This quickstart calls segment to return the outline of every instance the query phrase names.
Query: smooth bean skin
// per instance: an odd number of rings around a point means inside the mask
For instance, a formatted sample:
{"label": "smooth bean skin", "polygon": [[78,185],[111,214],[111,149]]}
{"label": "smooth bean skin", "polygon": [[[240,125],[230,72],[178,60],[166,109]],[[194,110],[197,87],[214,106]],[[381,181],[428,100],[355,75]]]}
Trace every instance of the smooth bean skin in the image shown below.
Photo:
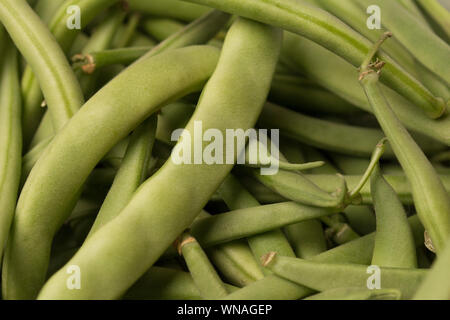
{"label": "smooth bean skin", "polygon": [[186,234],[181,237],[179,247],[180,254],[182,254],[196,286],[199,290],[201,296],[205,299],[213,300],[218,299],[227,295],[227,291],[222,281],[203,250],[197,241],[191,236]]}
{"label": "smooth bean skin", "polygon": [[52,111],[53,123],[57,129],[61,128],[71,116],[83,103],[83,97],[80,86],[61,49],[47,28],[24,0],[5,0],[0,3],[0,19],[20,51],[27,61],[32,67],[41,85],[47,103]]}
{"label": "smooth bean skin", "polygon": [[[341,56],[356,67],[359,67],[372,46],[371,42],[337,18],[329,13],[302,0],[186,0],[188,1],[213,7],[228,12],[273,25],[298,34],[310,39]],[[424,111],[430,118],[439,118],[446,110],[446,104],[442,98],[433,97],[432,93],[383,52],[378,55],[386,62],[385,72],[381,80],[391,87]]]}
{"label": "smooth bean skin", "polygon": [[130,141],[125,155],[122,161],[113,183],[106,197],[91,229],[86,239],[87,239],[104,225],[115,218],[128,203],[132,197],[134,193],[145,179],[150,158],[155,139],[157,124],[157,116],[153,115],[137,128],[130,138]]}
{"label": "smooth bean skin", "polygon": [[[331,289],[336,289],[342,287],[362,287],[367,286],[367,282],[370,275],[367,273],[368,265],[351,264],[323,263],[310,261],[302,259],[288,257],[276,256],[266,263],[266,267],[279,276],[289,280],[319,291],[325,291]],[[414,294],[421,282],[427,274],[427,270],[417,269],[380,267],[380,275],[383,288],[392,288],[401,290],[403,299],[410,299]]]}
{"label": "smooth bean skin", "polygon": [[146,33],[159,42],[164,40],[173,34],[180,31],[185,25],[175,20],[163,18],[151,18],[146,20],[142,23],[142,27]]}
{"label": "smooth bean skin", "polygon": [[21,171],[22,138],[21,105],[18,59],[16,50],[9,39],[2,39],[1,50],[2,61],[0,72],[0,261],[3,254],[3,250],[8,237],[18,195]]}
{"label": "smooth bean skin", "polygon": [[230,283],[239,287],[244,287],[264,277],[264,275],[260,267],[259,263],[255,258],[246,241],[240,240],[232,241],[225,244],[206,249],[208,256],[216,267],[224,277]]}
{"label": "smooth bean skin", "polygon": [[[350,126],[304,115],[276,105],[271,103],[266,103],[258,123],[265,128],[279,128],[281,134],[285,135],[291,138],[312,146],[327,150],[355,156],[371,156],[375,144],[383,138],[384,134],[381,130],[363,127]],[[393,156],[392,150],[387,149],[385,154],[388,158]]]}
{"label": "smooth bean skin", "polygon": [[339,210],[333,209],[312,207],[291,202],[283,202],[280,203],[240,209],[217,215],[197,220],[191,226],[191,232],[200,243],[205,247],[233,240],[258,234],[279,228],[291,224],[307,220],[314,219],[333,214]]}
{"label": "smooth bean skin", "polygon": [[54,139],[44,154],[35,165],[23,189],[18,203],[10,241],[4,261],[2,289],[5,297],[9,299],[23,298],[33,299],[42,285],[47,267],[50,248],[53,236],[70,213],[76,201],[83,184],[95,166],[110,149],[143,121],[147,117],[172,100],[200,88],[212,73],[218,61],[218,50],[212,47],[194,46],[143,59],[123,72],[93,96]]}
{"label": "smooth bean skin", "polygon": [[433,167],[423,152],[410,135],[398,119],[385,96],[383,94],[378,84],[378,76],[376,72],[372,72],[363,78],[361,82],[376,117],[380,125],[390,142],[395,154],[411,184],[413,198],[415,207],[421,220],[433,241],[433,245],[436,249],[438,254],[443,250],[445,243],[450,237],[450,197],[438,175]]}
{"label": "smooth bean skin", "polygon": [[[66,283],[66,266],[56,273],[45,285],[39,295],[38,299],[110,299],[117,298],[137,280],[158,259],[181,232],[190,225],[232,168],[231,164],[196,165],[182,164],[178,165],[169,159],[163,167],[141,186],[127,206],[118,217],[96,233],[83,246],[67,265],[79,265],[83,273],[83,285],[81,290],[67,290]],[[186,128],[190,132],[194,132],[194,121],[202,121],[204,130],[211,128],[219,129],[225,136],[225,130],[238,128],[246,130],[255,124],[268,93],[271,81],[279,55],[282,35],[281,31],[246,19],[237,19],[228,33],[218,66],[205,88],[195,112]],[[204,68],[205,59],[197,57],[195,61],[197,68]],[[187,141],[192,142],[187,139],[181,139],[180,146]],[[174,71],[168,72],[167,67],[164,73],[172,75]]]}
{"label": "smooth bean skin", "polygon": [[[373,113],[372,109],[366,98],[364,91],[358,81],[356,68],[334,53],[307,39],[285,31],[282,54],[282,59],[287,59],[294,69],[304,73],[319,84],[361,109]],[[450,147],[450,117],[443,117],[438,120],[434,120],[430,119],[408,101],[386,86],[382,86],[384,93],[395,107],[393,111],[407,128],[415,132],[417,132],[441,142]]]}
{"label": "smooth bean skin", "polygon": [[376,216],[376,226],[375,245],[372,262],[372,265],[388,267],[409,268],[417,268],[417,263],[416,250],[412,233],[407,220],[407,216],[402,204],[395,193],[393,189],[386,181],[380,173],[379,167],[373,171],[371,178],[371,190]]}

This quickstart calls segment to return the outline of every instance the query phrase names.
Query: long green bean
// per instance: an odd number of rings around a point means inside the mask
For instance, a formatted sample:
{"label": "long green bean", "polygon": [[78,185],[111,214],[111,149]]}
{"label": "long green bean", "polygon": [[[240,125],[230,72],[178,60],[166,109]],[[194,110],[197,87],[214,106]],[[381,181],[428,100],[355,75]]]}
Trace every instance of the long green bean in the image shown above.
{"label": "long green bean", "polygon": [[[175,50],[155,56],[144,57],[140,62],[128,68],[90,99],[75,116],[53,140],[50,147],[39,160],[26,182],[20,197],[12,230],[12,237],[9,243],[4,263],[2,284],[4,296],[8,298],[34,298],[41,286],[47,265],[50,246],[54,234],[71,210],[81,187],[89,174],[105,153],[124,137],[149,115],[171,100],[200,88],[210,75],[216,66],[218,55],[217,49],[210,47],[189,47],[184,49]],[[168,81],[172,85],[167,87]]]}
{"label": "long green bean", "polygon": [[[66,290],[66,270],[61,269],[48,281],[39,294],[39,299],[60,298],[115,298],[134,283],[158,258],[175,238],[190,224],[221,182],[232,169],[232,165],[224,164],[190,166],[186,164],[178,165],[171,161],[167,161],[164,166],[135,193],[134,197],[120,215],[97,232],[83,246],[69,263],[78,265],[83,270],[84,286],[79,290]],[[203,92],[199,105],[186,128],[190,132],[194,132],[193,128],[195,121],[203,121],[203,129],[212,128],[218,129],[223,133],[230,128],[240,128],[246,130],[254,125],[269,91],[271,79],[274,73],[281,43],[281,31],[244,19],[238,19],[233,25],[227,35],[219,64]],[[194,59],[197,68],[204,68],[204,59]],[[166,72],[172,79],[162,82],[173,82],[173,72],[168,72],[166,67]],[[103,264],[114,267],[104,272]],[[179,142],[181,146],[192,139],[185,139]],[[172,185],[175,178],[177,182],[177,188]],[[153,232],[148,232],[148,226],[152,226]],[[98,259],[91,259],[92,254],[96,255]],[[172,50],[166,54],[183,50]],[[260,81],[254,81],[257,74]],[[164,55],[156,55],[155,60]],[[159,214],[164,207],[164,215]],[[222,114],[219,119],[215,113]],[[139,68],[136,63],[134,67]]]}
{"label": "long green bean", "polygon": [[[345,59],[356,67],[360,66],[371,47],[371,42],[329,13],[302,0],[187,0],[187,1],[214,7],[221,10],[280,27],[286,30],[300,34],[331,50]],[[419,82],[406,72],[384,53],[379,53],[380,58],[386,62],[385,71],[382,80],[403,96],[425,111],[428,116],[435,118],[441,117],[446,110],[446,104],[441,97],[436,98]]]}
{"label": "long green bean", "polygon": [[10,40],[7,38],[2,40],[1,51],[2,58],[0,80],[0,260],[3,255],[3,250],[8,237],[11,224],[14,214],[18,193],[21,171],[22,138],[21,117],[21,102],[17,53]]}

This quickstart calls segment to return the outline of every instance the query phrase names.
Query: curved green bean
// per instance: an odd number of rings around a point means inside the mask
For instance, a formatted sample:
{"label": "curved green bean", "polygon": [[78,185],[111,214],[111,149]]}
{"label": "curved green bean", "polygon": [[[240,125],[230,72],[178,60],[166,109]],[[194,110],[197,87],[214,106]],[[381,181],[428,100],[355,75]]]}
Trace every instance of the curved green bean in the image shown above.
{"label": "curved green bean", "polygon": [[[222,164],[178,165],[168,160],[161,169],[141,186],[127,206],[118,217],[97,232],[83,246],[69,263],[77,265],[83,270],[84,286],[79,290],[66,290],[66,272],[64,268],[57,272],[45,285],[39,295],[39,299],[62,298],[114,298],[133,284],[158,258],[183,230],[189,226],[224,178],[232,170],[232,165]],[[271,79],[278,59],[281,42],[281,34],[279,30],[244,19],[238,19],[233,25],[227,35],[218,67],[204,89],[198,106],[186,129],[193,133],[194,121],[202,121],[204,129],[215,128],[224,133],[226,129],[237,128],[246,130],[254,125],[269,91]],[[204,68],[205,58],[191,57],[197,68]],[[168,71],[165,65],[165,72],[171,79],[163,79],[166,85],[173,82],[173,74],[176,70]],[[178,66],[190,79],[196,72],[188,72],[182,66]],[[184,50],[172,50],[163,55],[156,55],[153,59],[175,52],[179,52]],[[179,145],[186,143],[190,140],[180,140]],[[114,266],[105,272],[105,265]],[[177,182],[175,189],[173,184],[174,178]],[[90,259],[94,253],[97,259]],[[138,63],[131,67],[139,68]],[[172,56],[170,61],[178,59]],[[165,212],[161,216],[161,208]],[[259,81],[255,81],[256,74]],[[148,232],[151,225],[152,232]]]}
{"label": "curved green bean", "polygon": [[194,238],[188,234],[183,234],[179,240],[178,249],[179,253],[183,256],[195,284],[199,290],[201,296],[205,299],[213,300],[221,298],[227,295],[227,291],[222,281],[203,250],[195,238]]}
{"label": "curved green bean", "polygon": [[3,293],[6,298],[34,298],[41,286],[47,265],[50,246],[54,234],[71,210],[81,187],[91,171],[108,150],[124,137],[148,116],[172,100],[200,88],[210,75],[216,66],[218,55],[217,48],[197,46],[169,51],[156,56],[145,57],[119,75],[87,102],[84,106],[53,140],[50,146],[36,164],[27,181],[20,196],[12,231],[12,237],[8,247],[3,269]]}
{"label": "curved green bean", "polygon": [[10,40],[6,39],[2,39],[1,50],[2,61],[0,70],[0,261],[3,254],[3,250],[7,241],[18,195],[21,171],[22,138],[21,117],[21,103],[18,60],[17,53]]}
{"label": "curved green bean", "polygon": [[416,250],[411,230],[407,221],[407,217],[402,204],[392,188],[381,175],[379,166],[371,176],[371,189],[376,215],[376,224],[375,245],[373,254],[372,265],[388,267],[411,268],[417,268],[417,263]]}

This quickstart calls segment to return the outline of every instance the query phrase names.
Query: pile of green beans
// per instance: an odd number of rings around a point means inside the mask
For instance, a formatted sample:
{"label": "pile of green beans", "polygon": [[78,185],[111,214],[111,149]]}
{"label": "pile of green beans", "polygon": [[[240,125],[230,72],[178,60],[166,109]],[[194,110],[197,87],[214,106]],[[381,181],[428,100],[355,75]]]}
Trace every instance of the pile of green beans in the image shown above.
{"label": "pile of green beans", "polygon": [[[437,0],[95,0],[0,0],[0,243],[1,299],[8,300],[301,300],[397,300],[450,299],[450,12]],[[375,5],[381,10],[380,29],[370,29],[368,7]]]}

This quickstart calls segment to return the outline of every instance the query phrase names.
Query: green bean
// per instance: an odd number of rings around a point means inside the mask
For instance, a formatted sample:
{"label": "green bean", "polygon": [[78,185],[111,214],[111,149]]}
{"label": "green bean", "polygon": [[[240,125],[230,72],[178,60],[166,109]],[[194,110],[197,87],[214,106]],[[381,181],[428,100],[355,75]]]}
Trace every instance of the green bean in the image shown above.
{"label": "green bean", "polygon": [[[343,287],[361,287],[365,286],[369,278],[367,274],[368,266],[355,264],[321,263],[295,258],[279,256],[275,253],[270,253],[263,257],[264,265],[277,275],[286,279],[319,291],[323,291]],[[392,288],[400,290],[404,299],[408,299],[412,297],[426,274],[426,270],[416,269],[380,267],[380,273],[381,283],[384,288]]]}
{"label": "green bean", "polygon": [[113,40],[112,45],[113,48],[120,48],[127,47],[130,43],[133,38],[138,27],[139,23],[141,19],[141,15],[138,13],[134,13],[130,15],[126,24],[123,28],[120,28]]}
{"label": "green bean", "polygon": [[[279,128],[281,134],[312,146],[327,150],[355,156],[370,156],[373,150],[373,146],[384,137],[383,132],[377,129],[351,126],[324,120],[307,116],[267,102],[259,120],[259,124],[266,128]],[[388,148],[385,153],[386,156],[392,157],[392,151]],[[317,132],[321,133],[319,136]]]}
{"label": "green bean", "polygon": [[[319,220],[308,220],[298,223],[289,225],[283,228],[283,230],[297,257],[306,258],[316,255],[326,250],[326,241],[322,226]],[[284,138],[280,145],[281,152],[291,161],[298,162],[305,162],[305,156],[300,148],[300,146],[297,142]]]}
{"label": "green bean", "polygon": [[450,263],[450,244],[448,241],[445,249],[442,253],[437,259],[432,266],[432,267],[427,276],[420,286],[413,298],[416,300],[446,300],[450,299],[450,284],[448,271],[448,267]]}
{"label": "green bean", "polygon": [[206,7],[194,4],[186,3],[180,0],[155,0],[151,1],[143,0],[128,0],[128,2],[130,9],[154,16],[167,17],[184,21],[188,22],[192,21],[209,12],[211,9]]}
{"label": "green bean", "polygon": [[105,200],[87,237],[87,239],[103,226],[115,218],[128,203],[134,193],[145,179],[149,160],[155,139],[156,129],[156,116],[152,116],[141,125],[132,135],[125,155],[121,163],[120,168],[117,173],[112,186]]}
{"label": "green bean", "polygon": [[[377,4],[383,12],[382,24],[388,29],[395,34],[396,39],[411,52],[415,58],[430,70],[436,74],[450,85],[450,63],[448,58],[450,55],[450,47],[430,29],[422,26],[417,20],[413,14],[406,10],[397,1],[383,0],[378,0]],[[368,0],[355,0],[362,6],[367,7],[373,3]],[[421,43],[420,47],[416,43]]]}
{"label": "green bean", "polygon": [[408,10],[418,19],[425,25],[428,26],[428,23],[421,11],[416,4],[414,0],[399,0],[399,2],[402,6]]}
{"label": "green bean", "polygon": [[9,230],[13,219],[18,194],[21,171],[22,138],[21,119],[21,102],[19,78],[18,61],[16,50],[9,39],[2,39],[1,52],[2,59],[0,77],[0,261],[3,254],[3,250],[9,234]]}
{"label": "green bean", "polygon": [[[225,180],[218,190],[218,193],[225,202],[230,210],[235,210],[256,207],[260,205],[257,200],[253,198],[249,192],[244,188],[234,176],[230,174]],[[274,230],[258,235],[251,237],[247,239],[250,247],[255,257],[260,256],[261,252],[265,252],[270,248],[275,251],[290,256],[294,256],[294,253],[287,240],[281,231],[274,229]]]}
{"label": "green bean", "polygon": [[[345,59],[356,67],[360,66],[371,47],[371,42],[338,19],[325,11],[300,0],[261,0],[257,1],[251,0],[189,0],[187,1],[214,7],[221,10],[273,25],[304,36],[331,50]],[[383,76],[383,81],[417,106],[423,109],[429,117],[438,118],[446,111],[446,105],[442,98],[436,98],[419,82],[406,72],[385,54],[379,53],[380,58],[386,62],[386,71]]]}
{"label": "green bean", "polygon": [[52,111],[53,122],[56,129],[60,129],[76,110],[83,104],[83,97],[77,81],[63,53],[56,42],[47,29],[37,16],[24,0],[4,0],[0,5],[0,19],[13,39],[16,45],[33,69],[42,87],[47,103]]}
{"label": "green bean", "polygon": [[44,140],[54,135],[54,130],[53,128],[51,116],[49,112],[45,112],[44,116],[42,118],[41,122],[38,127],[30,143],[29,144],[28,151],[30,151]]}
{"label": "green bean", "polygon": [[[319,84],[360,108],[366,111],[373,113],[373,111],[365,96],[364,91],[355,77],[355,68],[351,65],[331,52],[309,40],[289,33],[285,33],[285,38],[283,52],[295,68],[300,70]],[[414,131],[421,133],[445,144],[450,146],[450,117],[444,117],[436,122],[430,119],[404,99],[387,87],[382,86],[384,93],[387,97],[395,106],[394,111],[405,126]]]}
{"label": "green bean", "polygon": [[257,172],[253,171],[253,176],[256,178],[268,188],[286,198],[294,201],[308,205],[322,207],[335,208],[344,206],[347,194],[347,188],[344,178],[341,179],[342,183],[330,194],[322,190],[302,174],[295,172],[291,172],[283,170],[279,170],[277,174],[273,175],[261,175]]}
{"label": "green bean", "polygon": [[142,33],[138,30],[136,30],[130,40],[129,46],[132,47],[142,47],[147,46],[147,47],[156,45],[156,41],[148,37],[144,34]]}
{"label": "green bean", "polygon": [[[312,290],[303,286],[273,275],[271,275],[253,283],[244,288],[232,293],[225,298],[229,300],[243,300],[288,299],[295,300],[313,294]],[[320,254],[311,258],[312,261],[321,262],[334,263],[369,264],[372,258],[372,253],[374,242],[374,234],[370,234]],[[409,220],[415,236],[416,243],[423,244],[423,229],[417,217],[413,215]]]}
{"label": "green bean", "polygon": [[344,288],[340,288],[327,290],[323,292],[310,296],[303,300],[400,300],[401,296],[401,292],[396,289],[383,289],[371,290],[366,288],[360,287],[348,287]]}
{"label": "green bean", "polygon": [[445,32],[446,36],[450,38],[450,15],[449,11],[438,2],[439,1],[433,0],[427,1],[421,0],[417,0],[418,4],[425,10],[442,29]]}
{"label": "green bean", "polygon": [[[188,227],[232,168],[230,164],[202,165],[175,164],[168,160],[157,173],[143,184],[127,206],[118,217],[103,227],[88,240],[69,263],[78,265],[83,270],[84,286],[79,290],[66,290],[66,272],[64,268],[59,271],[48,281],[39,294],[39,299],[60,298],[114,298],[133,284],[158,258],[182,231]],[[203,121],[203,129],[216,128],[224,134],[226,129],[237,128],[246,130],[254,125],[268,93],[278,57],[281,43],[281,31],[244,19],[237,19],[227,34],[219,64],[203,92],[197,109],[186,128],[189,132],[193,132],[194,121]],[[186,72],[186,67],[179,66],[174,70],[167,70],[167,66],[162,66],[171,80],[159,78],[160,82],[173,83],[174,73],[183,69],[184,74],[190,78],[199,70]],[[205,57],[195,59],[191,56],[196,68],[205,68]],[[164,55],[158,55],[153,58],[155,60],[170,53],[183,51],[183,49],[170,51]],[[177,144],[181,146],[191,140],[184,139]],[[105,272],[104,265],[113,266]],[[131,67],[143,69],[136,64]],[[172,62],[179,57],[170,57]],[[177,183],[175,189],[173,183],[176,179]],[[97,259],[91,259],[93,253]],[[254,81],[257,74],[259,81]],[[164,215],[159,214],[163,208]],[[157,73],[152,68],[152,74]],[[148,232],[151,225],[152,232]]]}
{"label": "green bean", "polygon": [[326,251],[326,242],[322,226],[319,220],[308,220],[303,222],[295,224],[290,225],[284,228],[284,231],[291,244],[294,250],[297,257],[305,258],[306,259],[314,256],[322,252]]}
{"label": "green bean", "polygon": [[400,201],[392,188],[381,175],[379,167],[377,167],[371,178],[371,187],[376,215],[376,229],[374,253],[373,254],[372,265],[385,266],[383,267],[417,268],[417,263],[416,250],[413,239],[413,236],[408,223],[406,214]]}
{"label": "green bean", "polygon": [[142,23],[142,27],[145,32],[154,39],[160,42],[166,39],[172,35],[178,32],[184,28],[184,24],[181,23],[175,20],[163,18],[151,18],[146,20]]}
{"label": "green bean", "polygon": [[376,227],[376,221],[375,216],[372,209],[368,206],[348,206],[344,211],[344,215],[350,226],[353,230],[359,234],[364,235],[375,231]]}
{"label": "green bean", "polygon": [[[397,174],[384,175],[387,181],[394,189],[403,204],[413,204],[412,187],[406,176]],[[320,175],[308,174],[306,177],[325,191],[329,192],[333,192],[340,182],[336,175],[328,175],[330,174]],[[370,192],[370,185],[366,184],[360,192],[362,199],[362,204],[372,204],[373,202]],[[344,176],[344,177],[350,190],[353,188],[360,182],[361,176],[349,175]],[[448,194],[450,193],[450,176],[445,174],[438,176],[443,182]]]}
{"label": "green bean", "polygon": [[414,65],[417,71],[418,77],[423,84],[434,94],[442,97],[448,101],[450,98],[450,89],[448,85],[444,83],[444,81],[439,79],[435,74],[430,71],[419,62]]}
{"label": "green bean", "polygon": [[199,290],[201,296],[206,299],[213,300],[221,298],[227,295],[227,291],[223,283],[203,250],[196,240],[196,239],[188,234],[183,234],[179,240],[178,246],[178,250],[183,256],[196,286]]}
{"label": "green bean", "polygon": [[255,235],[282,227],[291,224],[307,220],[329,215],[336,212],[336,209],[320,208],[302,205],[292,202],[283,202],[280,203],[248,208],[240,209],[198,220],[191,225],[191,232],[203,247],[211,246],[233,240]]}
{"label": "green bean", "polygon": [[[70,212],[78,192],[89,174],[98,162],[116,143],[122,139],[144,119],[169,101],[187,93],[198,89],[204,83],[216,66],[218,54],[217,49],[209,47],[190,47],[185,49],[174,50],[157,56],[145,57],[123,72],[95,95],[85,105],[65,127],[63,131],[54,138],[51,146],[38,161],[24,186],[16,211],[15,220],[3,270],[4,275],[3,288],[4,296],[12,298],[17,297],[32,298],[40,288],[47,267],[49,250],[53,235]],[[170,77],[171,86],[166,87]],[[30,244],[34,249],[29,253]]]}
{"label": "green bean", "polygon": [[411,184],[415,207],[421,220],[430,236],[438,253],[442,250],[446,241],[450,235],[450,198],[437,174],[435,170],[422,151],[417,145],[410,135],[400,122],[392,110],[388,101],[381,91],[378,84],[379,72],[378,68],[379,64],[371,65],[370,64],[372,58],[378,48],[389,34],[385,34],[375,46],[361,67],[360,81],[365,91],[377,119],[390,142],[395,154]]}
{"label": "green bean", "polygon": [[345,174],[359,174],[365,171],[368,166],[369,166],[370,162],[369,158],[366,157],[362,158],[345,155],[334,153],[328,153],[328,155],[336,166],[340,169],[339,170]]}
{"label": "green bean", "polygon": [[48,24],[51,20],[53,16],[59,8],[66,0],[39,0],[35,7],[34,6],[34,10],[39,16],[44,23]]}
{"label": "green bean", "polygon": [[310,112],[314,114],[325,114],[325,113],[349,115],[359,112],[359,110],[346,101],[314,84],[304,83],[304,79],[290,75],[276,75],[274,79],[269,97],[270,101],[292,108],[299,111]]}
{"label": "green bean", "polygon": [[[239,180],[244,186],[252,195],[257,201],[263,204],[270,204],[286,201],[288,200],[274,192],[255,179],[247,175],[239,173]],[[235,171],[239,171],[236,168]]]}

